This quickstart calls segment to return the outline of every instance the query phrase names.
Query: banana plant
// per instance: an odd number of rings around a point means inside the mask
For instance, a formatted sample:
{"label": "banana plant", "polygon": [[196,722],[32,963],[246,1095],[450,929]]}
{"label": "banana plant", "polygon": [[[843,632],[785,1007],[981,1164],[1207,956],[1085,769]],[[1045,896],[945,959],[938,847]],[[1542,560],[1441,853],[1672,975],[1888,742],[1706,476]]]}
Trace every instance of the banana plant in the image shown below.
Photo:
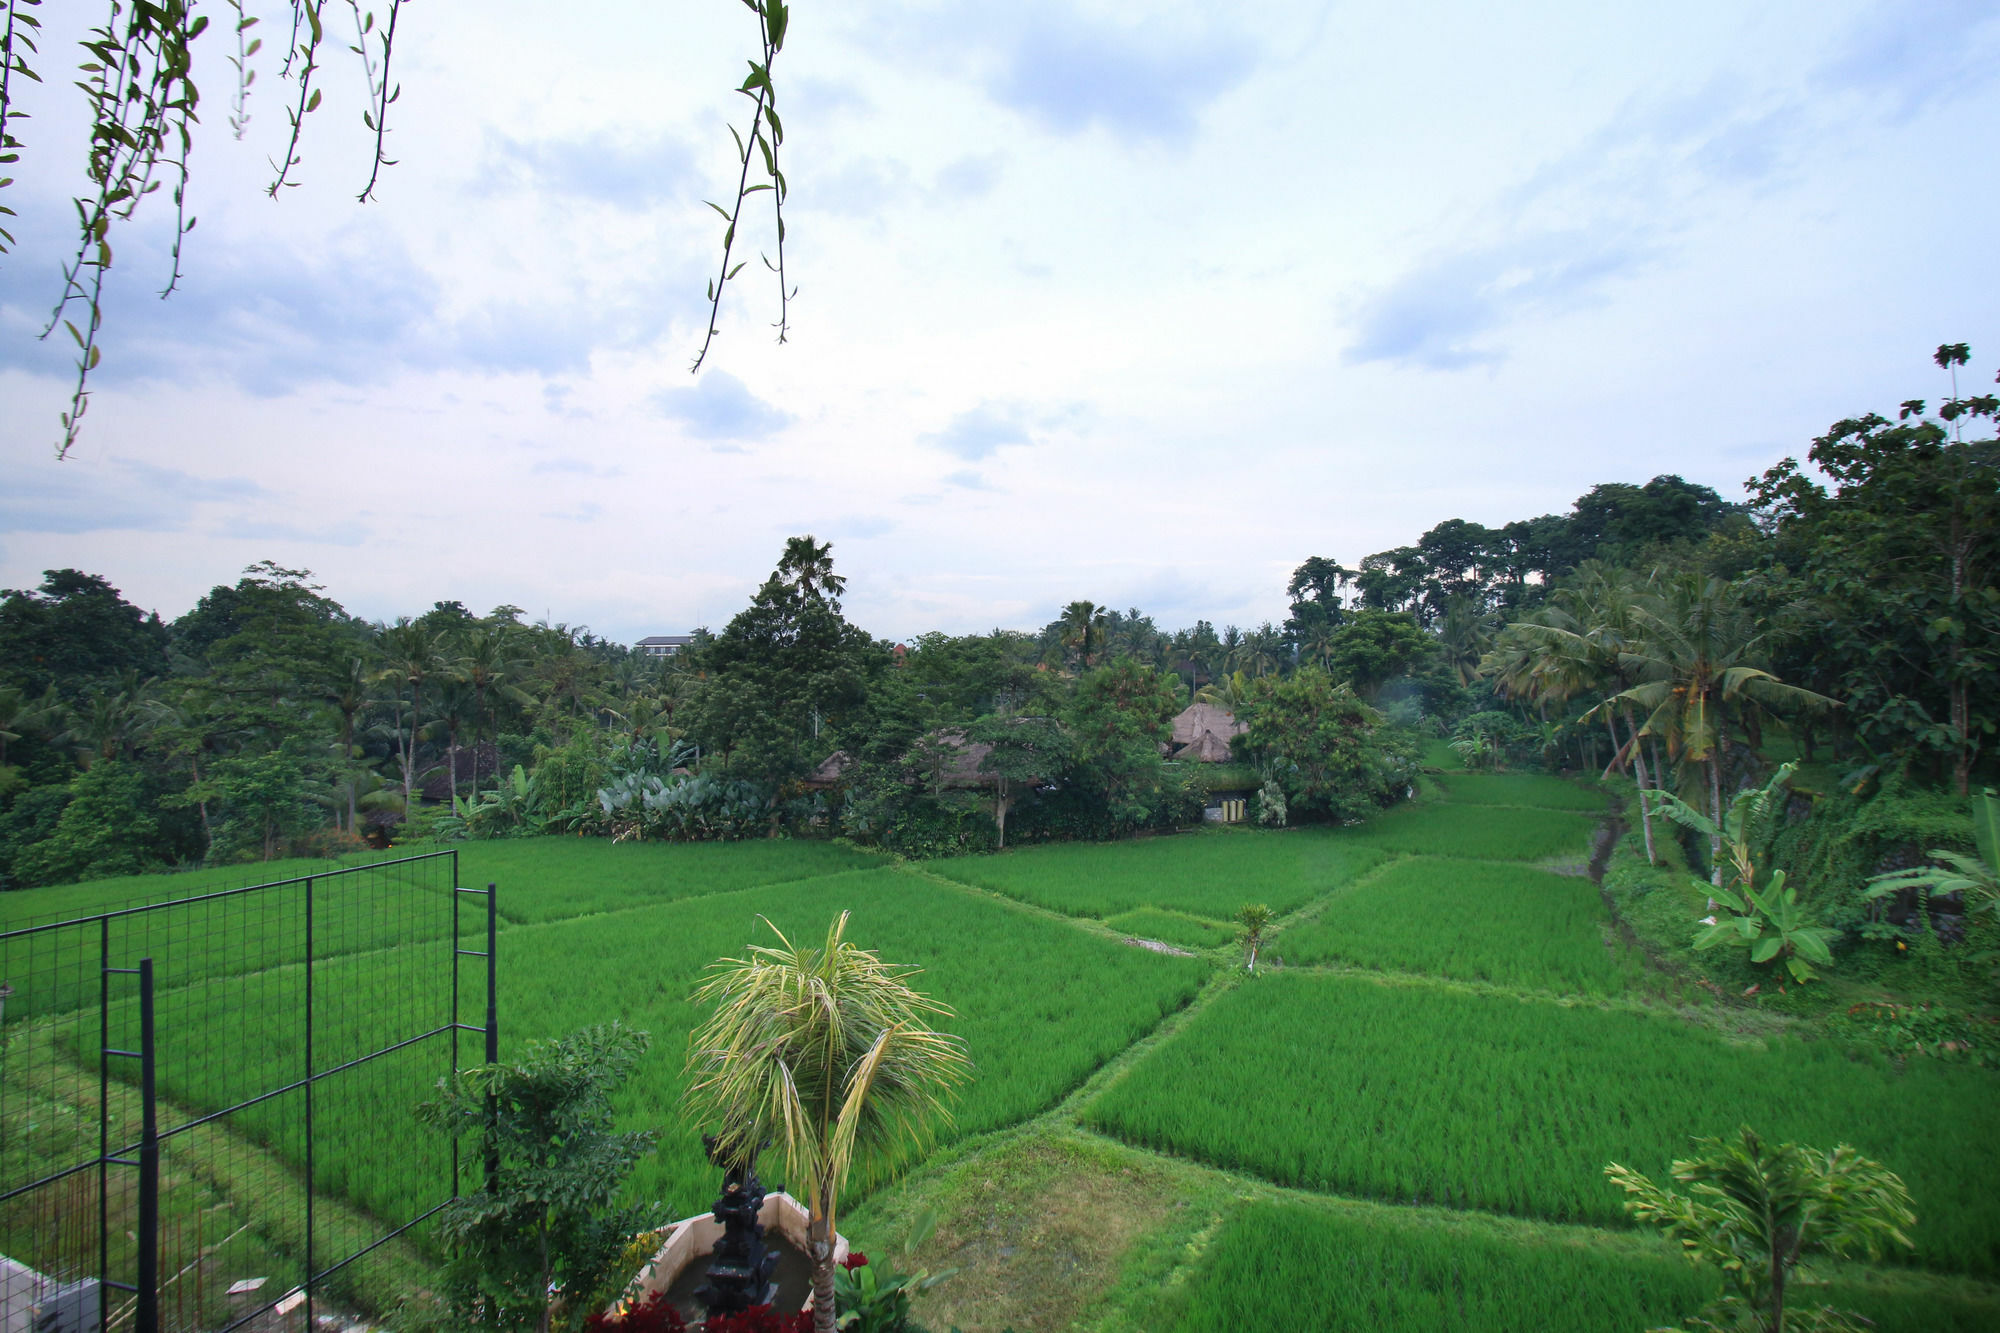
{"label": "banana plant", "polygon": [[1720,911],[1695,938],[1694,946],[1699,952],[1725,943],[1747,948],[1754,964],[1781,962],[1794,980],[1803,984],[1818,975],[1811,965],[1833,966],[1830,944],[1838,937],[1838,931],[1809,923],[1808,909],[1799,902],[1796,889],[1786,885],[1784,870],[1777,870],[1764,890],[1743,882],[1734,888],[1717,886],[1709,890],[1719,907],[1729,914],[1724,918]]}
{"label": "banana plant", "polygon": [[1932,849],[1927,856],[1943,865],[1928,865],[1873,876],[1866,897],[1877,898],[1906,889],[1915,890],[1926,899],[1933,894],[1963,893],[1966,912],[2000,911],[2000,796],[1989,788],[1973,803],[1973,823],[1977,857],[1942,849]]}
{"label": "banana plant", "polygon": [[1714,843],[1719,838],[1721,852],[1713,871],[1713,885],[1722,886],[1725,863],[1739,886],[1753,884],[1757,876],[1757,851],[1769,841],[1777,813],[1789,791],[1789,782],[1797,766],[1795,762],[1784,763],[1761,788],[1741,790],[1731,801],[1719,826],[1714,820],[1673,793],[1657,788],[1643,795],[1653,801],[1653,813],[1663,815]]}

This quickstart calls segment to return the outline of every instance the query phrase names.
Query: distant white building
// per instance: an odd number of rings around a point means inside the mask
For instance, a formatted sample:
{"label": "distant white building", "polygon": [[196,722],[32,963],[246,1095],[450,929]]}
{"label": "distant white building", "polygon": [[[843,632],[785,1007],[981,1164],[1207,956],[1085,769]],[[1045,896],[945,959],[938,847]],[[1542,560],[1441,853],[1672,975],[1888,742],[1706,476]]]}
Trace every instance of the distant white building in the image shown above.
{"label": "distant white building", "polygon": [[635,645],[635,650],[649,657],[669,657],[675,655],[693,642],[693,635],[656,635],[643,638]]}

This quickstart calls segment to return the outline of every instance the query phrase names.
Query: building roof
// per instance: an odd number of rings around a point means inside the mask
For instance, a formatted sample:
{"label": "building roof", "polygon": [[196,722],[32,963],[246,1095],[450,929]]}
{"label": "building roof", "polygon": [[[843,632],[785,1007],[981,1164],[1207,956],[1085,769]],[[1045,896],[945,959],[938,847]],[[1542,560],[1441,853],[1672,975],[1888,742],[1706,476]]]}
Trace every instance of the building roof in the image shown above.
{"label": "building roof", "polygon": [[658,646],[687,646],[693,642],[694,635],[654,635],[641,638],[635,646],[639,647]]}
{"label": "building roof", "polygon": [[1173,719],[1168,752],[1173,759],[1215,763],[1229,762],[1232,757],[1230,740],[1248,730],[1247,724],[1238,721],[1231,712],[1212,704],[1199,702],[1189,706]]}
{"label": "building roof", "polygon": [[1246,731],[1248,725],[1238,721],[1231,712],[1213,704],[1198,701],[1182,711],[1172,721],[1171,741],[1176,745],[1192,745],[1205,732],[1212,733],[1225,742]]}

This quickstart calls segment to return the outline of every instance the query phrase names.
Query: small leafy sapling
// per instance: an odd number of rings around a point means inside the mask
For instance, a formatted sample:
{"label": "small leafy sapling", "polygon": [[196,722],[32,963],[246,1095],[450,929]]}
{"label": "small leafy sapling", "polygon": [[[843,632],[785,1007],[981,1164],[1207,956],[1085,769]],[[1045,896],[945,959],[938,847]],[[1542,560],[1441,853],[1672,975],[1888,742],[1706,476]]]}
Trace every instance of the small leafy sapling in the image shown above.
{"label": "small leafy sapling", "polygon": [[1265,939],[1273,915],[1268,906],[1260,904],[1243,904],[1236,916],[1236,921],[1242,931],[1241,936],[1246,952],[1246,971],[1254,974],[1258,954]]}

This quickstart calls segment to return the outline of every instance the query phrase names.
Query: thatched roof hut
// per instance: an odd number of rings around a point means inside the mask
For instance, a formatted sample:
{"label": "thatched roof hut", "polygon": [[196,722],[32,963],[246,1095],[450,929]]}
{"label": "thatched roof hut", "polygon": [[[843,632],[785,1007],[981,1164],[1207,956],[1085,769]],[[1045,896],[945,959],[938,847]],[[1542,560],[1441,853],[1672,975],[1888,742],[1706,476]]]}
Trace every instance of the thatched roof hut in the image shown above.
{"label": "thatched roof hut", "polygon": [[1231,756],[1230,741],[1247,730],[1247,724],[1238,721],[1230,711],[1212,704],[1196,702],[1173,718],[1169,754],[1173,759],[1217,763],[1230,762]]}

